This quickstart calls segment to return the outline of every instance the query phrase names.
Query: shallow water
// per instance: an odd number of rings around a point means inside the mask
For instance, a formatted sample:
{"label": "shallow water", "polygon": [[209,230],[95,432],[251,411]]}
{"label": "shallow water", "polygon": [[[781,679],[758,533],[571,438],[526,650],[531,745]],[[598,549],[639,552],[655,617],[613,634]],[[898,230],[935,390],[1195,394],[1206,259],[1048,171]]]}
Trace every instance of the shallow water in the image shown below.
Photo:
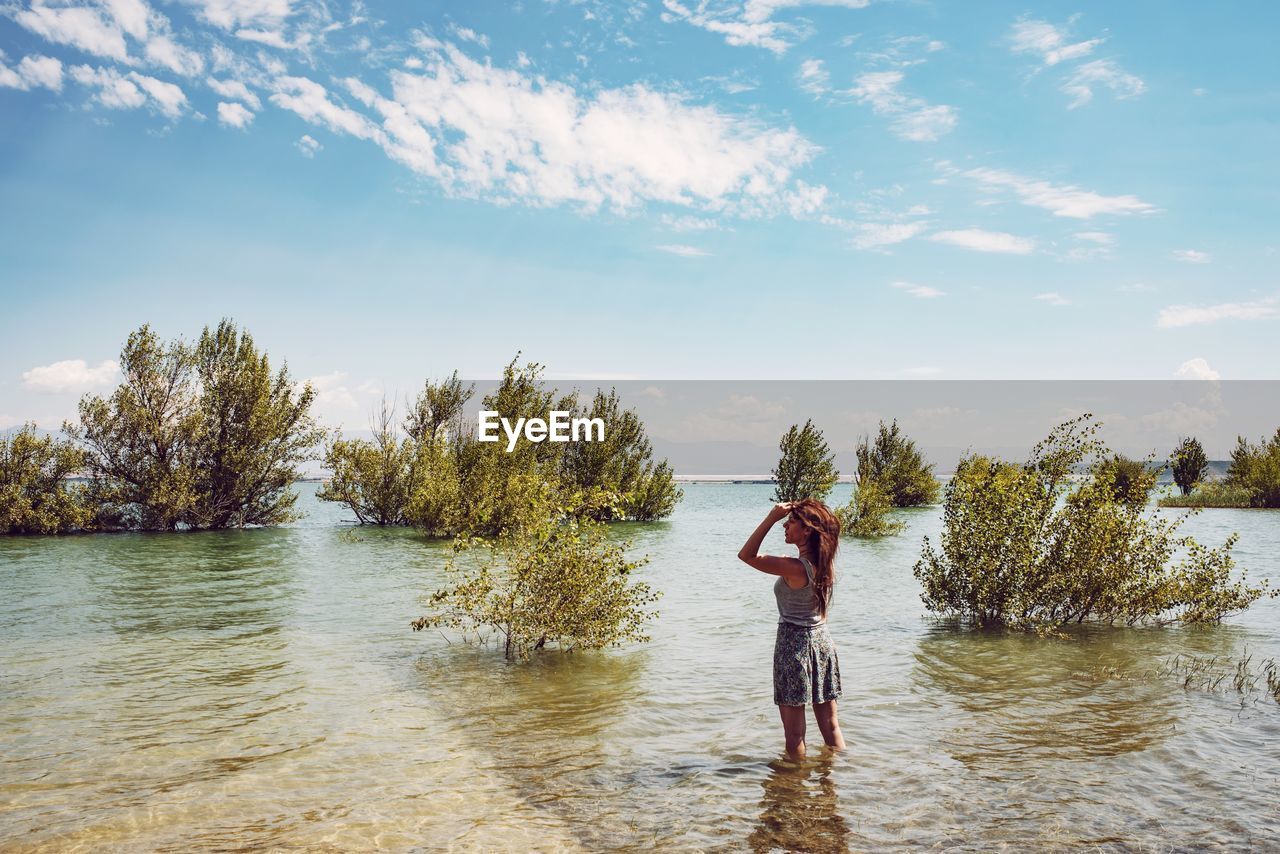
{"label": "shallow water", "polygon": [[[498,652],[407,627],[440,582],[447,547],[402,530],[344,529],[342,509],[316,503],[303,485],[306,519],[294,527],[219,533],[0,539],[0,848],[24,850],[184,850],[210,848],[600,850],[605,849],[803,850],[1053,848],[1086,845],[1118,849],[1280,847],[1280,705],[1266,697],[1192,688],[1154,672],[1173,655],[1280,657],[1280,600],[1265,600],[1218,628],[1087,630],[1067,641],[963,631],[925,619],[912,571],[922,536],[940,530],[938,508],[902,512],[909,528],[891,541],[844,543],[831,625],[845,680],[840,719],[850,750],[832,758],[815,749],[801,765],[780,761],[781,729],[771,698],[772,581],[735,560],[736,550],[769,505],[769,485],[692,485],[670,522],[616,527],[651,559],[642,576],[664,594],[650,643],[604,652],[545,655],[526,665],[506,665]],[[1214,545],[1238,530],[1237,562],[1256,577],[1280,578],[1280,512],[1212,510],[1191,519],[1184,530]]]}

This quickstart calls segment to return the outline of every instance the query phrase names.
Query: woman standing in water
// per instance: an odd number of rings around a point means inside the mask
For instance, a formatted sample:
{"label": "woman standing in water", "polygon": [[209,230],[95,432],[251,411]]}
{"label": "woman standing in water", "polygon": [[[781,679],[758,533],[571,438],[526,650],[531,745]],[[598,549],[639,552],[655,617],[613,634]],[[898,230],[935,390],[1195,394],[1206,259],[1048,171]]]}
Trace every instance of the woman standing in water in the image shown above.
{"label": "woman standing in water", "polygon": [[[837,699],[841,693],[838,657],[825,623],[834,583],[834,560],[840,532],[839,522],[823,503],[814,499],[776,504],[749,537],[737,556],[759,571],[779,577],[774,586],[779,612],[773,667],[774,699],[782,719],[788,756],[795,760],[805,756],[806,704],[812,702],[817,723],[826,745],[837,750],[846,747],[837,720]],[[785,542],[798,548],[799,558],[758,554],[767,532],[785,516]]]}

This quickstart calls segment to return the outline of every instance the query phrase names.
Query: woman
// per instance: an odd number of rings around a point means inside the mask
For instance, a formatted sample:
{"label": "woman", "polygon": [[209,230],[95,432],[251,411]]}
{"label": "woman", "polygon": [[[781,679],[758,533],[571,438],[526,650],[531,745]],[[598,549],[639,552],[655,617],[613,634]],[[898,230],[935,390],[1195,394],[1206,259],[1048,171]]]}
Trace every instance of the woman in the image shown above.
{"label": "woman", "polygon": [[[780,609],[773,668],[774,696],[783,723],[787,755],[796,760],[805,756],[805,704],[812,702],[817,723],[826,745],[837,750],[846,747],[837,720],[837,700],[841,692],[839,668],[835,647],[827,631],[826,617],[834,583],[834,560],[840,532],[839,522],[823,503],[814,499],[776,504],[739,551],[739,558],[759,571],[779,577],[773,588]],[[784,527],[786,543],[799,547],[799,558],[758,554],[767,532],[783,517],[788,517]]]}

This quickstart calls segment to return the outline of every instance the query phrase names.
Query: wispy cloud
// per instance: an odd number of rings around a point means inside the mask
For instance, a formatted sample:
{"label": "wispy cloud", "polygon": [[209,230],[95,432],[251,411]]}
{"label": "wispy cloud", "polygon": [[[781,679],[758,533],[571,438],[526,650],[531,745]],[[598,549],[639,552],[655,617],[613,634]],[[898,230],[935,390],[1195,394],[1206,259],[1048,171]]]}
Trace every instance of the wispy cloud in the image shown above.
{"label": "wispy cloud", "polygon": [[303,156],[309,159],[313,158],[317,152],[323,149],[323,145],[309,135],[303,134],[294,144]]}
{"label": "wispy cloud", "polygon": [[[964,176],[977,181],[983,189],[989,191],[1008,190],[1013,192],[1023,204],[1047,210],[1057,216],[1081,219],[1088,219],[1098,215],[1151,214],[1159,211],[1155,206],[1132,195],[1107,196],[1072,185],[1057,185],[998,169],[976,168],[962,172]],[[1098,232],[1086,232],[1093,235]]]}
{"label": "wispy cloud", "polygon": [[1034,298],[1047,303],[1052,306],[1063,306],[1070,305],[1071,301],[1057,292],[1048,292],[1046,293],[1037,294]]}
{"label": "wispy cloud", "polygon": [[1039,56],[1045,65],[1051,66],[1063,61],[1082,57],[1089,54],[1103,40],[1097,38],[1071,43],[1065,31],[1046,21],[1028,20],[1020,20],[1013,25],[1010,35],[1011,49],[1017,53],[1031,53]]}
{"label": "wispy cloud", "polygon": [[687,104],[683,97],[637,85],[582,94],[569,85],[476,61],[452,46],[423,41],[425,68],[420,72],[392,70],[390,98],[354,77],[340,81],[351,97],[379,118],[379,122],[341,102],[338,95],[308,78],[281,77],[271,101],[322,127],[377,143],[391,158],[436,181],[452,195],[544,206],[572,203],[590,211],[605,206],[624,211],[646,202],[663,202],[694,209],[743,215],[810,214],[822,207],[827,189],[796,179],[795,172],[819,151],[794,128],[776,129],[708,107]]}
{"label": "wispy cloud", "polygon": [[50,393],[83,392],[113,384],[119,375],[119,364],[113,360],[105,360],[92,368],[83,358],[55,362],[49,365],[34,367],[22,374],[23,388],[40,393]]}
{"label": "wispy cloud", "polygon": [[900,138],[911,141],[934,141],[954,129],[958,120],[956,109],[946,105],[931,105],[923,99],[906,94],[899,89],[904,76],[903,72],[894,70],[869,72],[857,76],[853,87],[841,93],[854,97],[859,103],[868,104],[875,113],[893,117],[889,129]]}
{"label": "wispy cloud", "polygon": [[944,291],[931,287],[901,281],[892,283],[892,287],[898,289],[902,290],[914,297],[924,299],[930,299],[939,297],[945,295]]}
{"label": "wispy cloud", "polygon": [[1187,263],[1204,264],[1210,263],[1211,259],[1210,253],[1192,249],[1172,250],[1171,257],[1176,260]]}
{"label": "wispy cloud", "polygon": [[[1072,42],[1067,29],[1045,21],[1024,19],[1015,23],[1011,29],[1009,39],[1013,53],[1031,54],[1040,57],[1043,67],[1052,67],[1062,63],[1078,61],[1091,54],[1105,40],[1099,37]],[[1073,109],[1088,103],[1093,99],[1095,88],[1109,88],[1118,100],[1142,95],[1146,88],[1144,80],[1124,70],[1113,59],[1096,59],[1077,64],[1061,81],[1060,90],[1072,98],[1067,108]]]}
{"label": "wispy cloud", "polygon": [[957,246],[976,251],[995,253],[1026,255],[1035,251],[1035,242],[1030,239],[1007,233],[972,228],[968,229],[943,231],[930,235],[930,240]]}
{"label": "wispy cloud", "polygon": [[829,72],[825,69],[823,61],[818,59],[812,59],[803,61],[797,75],[797,83],[802,90],[814,96],[820,96],[828,91],[830,77]]}
{"label": "wispy cloud", "polygon": [[1194,358],[1184,362],[1175,372],[1174,376],[1179,379],[1216,381],[1220,379],[1220,373],[1212,368],[1204,358]]}
{"label": "wispy cloud", "polygon": [[683,257],[706,257],[712,254],[710,252],[695,246],[680,244],[662,244],[654,247],[660,251]]}
{"label": "wispy cloud", "polygon": [[859,9],[868,6],[871,0],[747,0],[742,3],[733,2],[710,11],[705,0],[693,9],[675,0],[663,0],[662,20],[667,23],[682,21],[724,37],[726,43],[735,46],[759,47],[781,55],[803,35],[797,27],[772,20],[778,11],[788,8],[808,6],[823,6]]}
{"label": "wispy cloud", "polygon": [[1073,98],[1067,108],[1073,109],[1088,103],[1092,100],[1095,88],[1102,87],[1109,88],[1117,99],[1126,99],[1139,96],[1145,92],[1146,86],[1142,79],[1121,69],[1114,61],[1101,59],[1080,65],[1068,76],[1061,86],[1061,90]]}
{"label": "wispy cloud", "polygon": [[1172,305],[1160,310],[1156,324],[1160,328],[1173,328],[1218,322],[1224,320],[1253,320],[1273,318],[1280,314],[1277,309],[1277,298],[1271,297],[1253,301],[1226,303],[1205,306],[1187,305]]}
{"label": "wispy cloud", "polygon": [[928,226],[920,222],[900,222],[886,223],[864,222],[851,225],[855,233],[851,240],[852,246],[861,250],[876,249],[906,241],[921,233]]}

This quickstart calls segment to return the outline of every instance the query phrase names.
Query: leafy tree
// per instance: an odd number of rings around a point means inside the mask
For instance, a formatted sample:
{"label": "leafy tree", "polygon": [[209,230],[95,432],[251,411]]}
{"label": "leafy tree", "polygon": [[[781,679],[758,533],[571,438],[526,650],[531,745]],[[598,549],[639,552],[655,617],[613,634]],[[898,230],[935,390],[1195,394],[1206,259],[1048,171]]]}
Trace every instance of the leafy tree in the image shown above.
{"label": "leafy tree", "polygon": [[297,466],[321,437],[308,412],[315,394],[308,385],[297,391],[285,367],[273,374],[267,356],[258,352],[250,336],[224,320],[214,332],[206,328],[195,348],[178,339],[164,345],[147,324],[130,335],[120,357],[125,380],[109,399],[89,394],[80,401],[80,423],[63,428],[85,448],[90,479],[88,498],[95,510],[95,526],[107,529],[173,530],[181,526],[195,529],[277,524],[295,518],[291,508],[297,496],[287,488],[298,476]]}
{"label": "leafy tree", "polygon": [[888,494],[893,507],[909,507],[937,503],[940,487],[933,473],[933,466],[927,463],[913,441],[902,433],[895,419],[889,426],[880,421],[877,436],[874,443],[865,435],[855,448],[858,465],[857,481],[860,489],[873,481]]}
{"label": "leafy tree", "polygon": [[316,394],[308,384],[296,391],[286,366],[273,373],[266,353],[259,353],[248,331],[240,332],[231,321],[224,319],[214,332],[205,328],[195,349],[195,372],[200,384],[197,409],[201,427],[193,444],[195,501],[182,517],[192,529],[206,529],[279,524],[298,518],[292,510],[298,495],[288,487],[301,476],[298,466],[312,457],[313,450],[323,437],[309,411]]}
{"label": "leafy tree", "polygon": [[90,524],[92,515],[86,503],[83,485],[68,485],[65,479],[84,468],[84,453],[72,443],[38,435],[35,424],[28,423],[10,436],[0,436],[0,534],[55,534],[84,529]]}
{"label": "leafy tree", "polygon": [[775,481],[774,501],[782,502],[797,501],[806,498],[825,499],[837,481],[839,474],[834,464],[834,456],[819,429],[809,419],[803,427],[794,424],[782,438],[779,447],[782,455],[772,474]]}
{"label": "leafy tree", "polygon": [[[922,598],[928,610],[978,623],[1048,631],[1087,620],[1115,623],[1215,622],[1269,594],[1265,580],[1260,587],[1232,580],[1234,534],[1218,549],[1207,548],[1177,532],[1186,517],[1145,516],[1143,506],[1119,498],[1107,450],[1096,437],[1097,427],[1088,415],[1058,426],[1033,450],[1030,461],[1019,466],[974,456],[962,459],[946,490],[943,532],[938,550],[926,539],[914,573],[924,586]],[[1071,474],[1086,464],[1087,476],[1071,490]],[[1154,482],[1155,472],[1143,472],[1146,482]]]}
{"label": "leafy tree", "polygon": [[590,406],[573,412],[573,418],[600,419],[606,426],[603,441],[570,442],[564,446],[561,471],[567,489],[580,491],[584,496],[576,503],[584,508],[584,513],[602,521],[614,518],[627,518],[648,521],[669,515],[684,493],[675,484],[673,473],[665,461],[655,463],[652,458],[652,447],[642,422],[634,410],[622,410],[615,388],[608,393],[598,390]]}
{"label": "leafy tree", "polygon": [[[495,540],[460,540],[446,571],[459,579],[455,585],[436,591],[430,600],[430,613],[411,623],[415,630],[433,627],[455,629],[467,640],[486,640],[496,634],[508,659],[527,659],[536,651],[551,646],[566,651],[603,648],[631,641],[648,641],[642,625],[656,614],[645,609],[659,598],[646,583],[632,580],[632,573],[647,561],[629,561],[624,553],[628,545],[610,542],[604,524],[587,519],[557,519],[547,512],[534,514],[537,524],[521,532],[506,531]],[[477,545],[484,551],[477,566],[463,567],[458,556]]]}
{"label": "leafy tree", "polygon": [[1194,437],[1182,438],[1171,455],[1170,460],[1174,480],[1184,496],[1190,494],[1198,483],[1203,480],[1208,470],[1208,458],[1201,443]]}
{"label": "leafy tree", "polygon": [[1150,471],[1142,461],[1134,460],[1120,454],[1116,454],[1100,462],[1100,471],[1109,478],[1117,500],[1141,507],[1146,505],[1150,489],[1154,488],[1159,473]]}
{"label": "leafy tree", "polygon": [[129,336],[119,359],[125,380],[108,399],[88,394],[79,403],[79,425],[64,424],[64,431],[84,445],[90,484],[88,497],[95,509],[95,525],[109,529],[173,530],[196,503],[195,445],[202,427],[195,381],[195,356],[192,348],[180,339],[164,344],[146,324]]}
{"label": "leafy tree", "polygon": [[454,437],[462,432],[460,421],[465,405],[474,394],[474,384],[464,388],[456,370],[449,378],[439,382],[428,381],[410,408],[404,429],[416,444],[446,439],[444,431],[452,426]]}
{"label": "leafy tree", "polygon": [[1280,508],[1280,427],[1270,439],[1264,439],[1256,445],[1248,442],[1242,437],[1238,437],[1237,447],[1232,451],[1232,460],[1225,479],[1226,485],[1249,490],[1251,506],[1259,508]]}
{"label": "leafy tree", "polygon": [[388,525],[406,525],[410,496],[415,486],[415,468],[416,446],[412,439],[401,441],[394,423],[394,413],[384,399],[373,430],[373,440],[343,440],[339,431],[327,446],[324,455],[324,465],[333,473],[315,494],[319,500],[342,502],[350,508],[361,524]]}
{"label": "leafy tree", "polygon": [[863,485],[856,487],[849,504],[837,510],[836,514],[840,523],[842,536],[849,536],[864,539],[879,538],[898,534],[905,526],[904,522],[891,520],[887,517],[893,507],[889,496],[876,481],[870,480]]}

